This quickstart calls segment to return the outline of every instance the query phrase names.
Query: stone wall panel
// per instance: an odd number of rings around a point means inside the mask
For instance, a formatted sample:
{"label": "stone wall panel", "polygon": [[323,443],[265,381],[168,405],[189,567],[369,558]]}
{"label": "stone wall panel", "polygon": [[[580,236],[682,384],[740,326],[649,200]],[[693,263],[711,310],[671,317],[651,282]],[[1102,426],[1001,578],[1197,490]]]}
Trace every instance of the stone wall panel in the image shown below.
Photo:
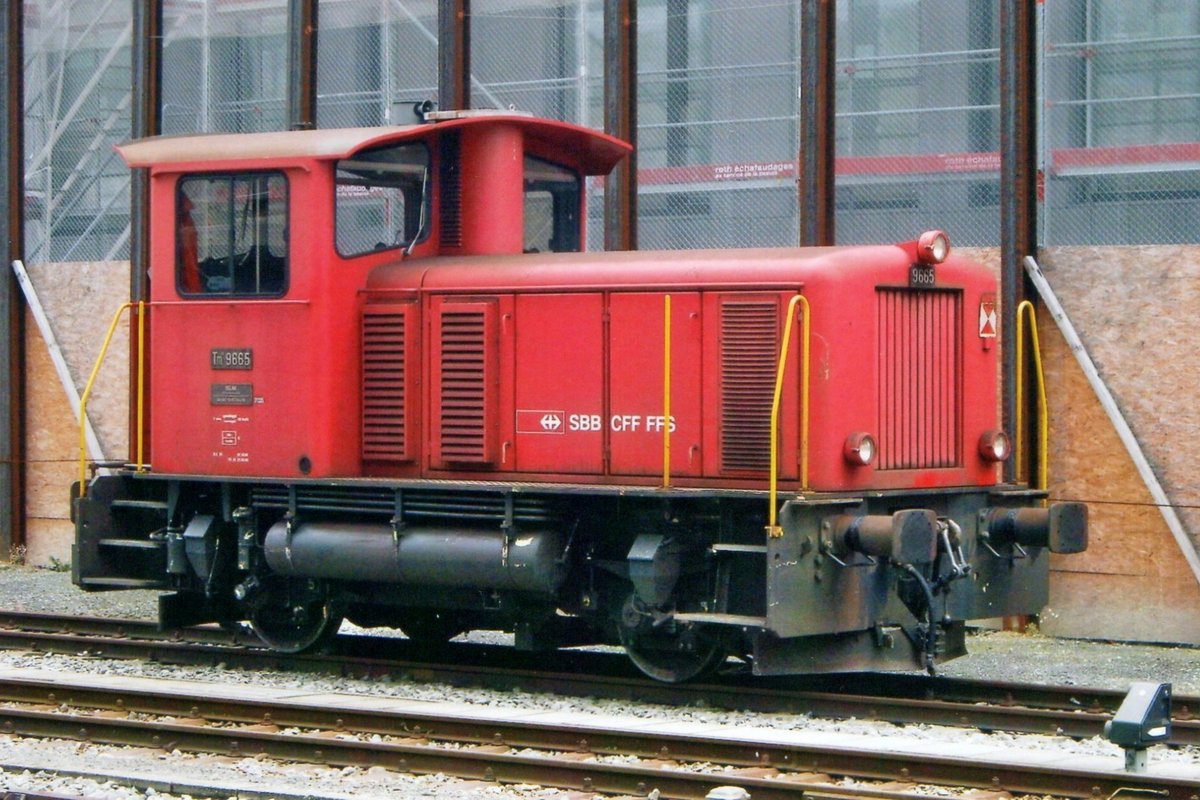
{"label": "stone wall panel", "polygon": [[[78,477],[79,438],[78,424],[42,336],[30,313],[26,325],[26,380],[27,394],[26,423],[27,471],[26,514],[27,518],[26,561],[38,565],[69,562],[73,530],[69,518],[69,488]],[[129,289],[129,262],[102,262],[96,263],[27,265],[30,277],[62,351],[77,392],[82,393],[115,312],[127,300]],[[129,340],[127,315],[115,331],[107,360],[98,375],[87,410],[107,460],[124,460],[128,455],[128,399]]]}
{"label": "stone wall panel", "polygon": [[[1043,615],[1043,627],[1054,634],[1134,640],[1200,643],[1200,587],[1139,473],[1053,320],[1044,311],[1039,315],[1049,395],[1051,497],[1088,501],[1091,515],[1091,541],[1087,554],[1055,559],[1051,595],[1054,615]],[[1039,263],[1194,543],[1200,521],[1197,510],[1200,486],[1188,445],[1200,427],[1200,367],[1189,340],[1190,316],[1200,301],[1200,247],[1052,248],[1042,253]]]}
{"label": "stone wall panel", "polygon": [[[1056,326],[1044,310],[1038,315],[1048,390],[1050,430],[1050,493],[1053,500],[1085,500],[1091,508],[1091,544],[1084,555],[1051,558],[1051,599],[1040,620],[1046,632],[1069,636],[1200,643],[1200,588],[1142,480]],[[1192,536],[1200,539],[1200,479],[1193,468],[1190,444],[1200,426],[1200,364],[1190,340],[1192,310],[1200,306],[1200,247],[1138,247],[1134,248],[1052,248],[1040,254],[1042,267]],[[76,470],[77,428],[37,330],[31,323],[28,345],[29,560],[44,564],[69,558],[70,531],[66,495]],[[128,263],[33,265],[30,273],[81,391],[113,314],[128,295]],[[91,415],[108,458],[123,459],[128,455],[128,391],[129,343],[126,324],[121,324],[94,392]],[[969,249],[968,254],[998,272],[999,253],[994,249]]]}

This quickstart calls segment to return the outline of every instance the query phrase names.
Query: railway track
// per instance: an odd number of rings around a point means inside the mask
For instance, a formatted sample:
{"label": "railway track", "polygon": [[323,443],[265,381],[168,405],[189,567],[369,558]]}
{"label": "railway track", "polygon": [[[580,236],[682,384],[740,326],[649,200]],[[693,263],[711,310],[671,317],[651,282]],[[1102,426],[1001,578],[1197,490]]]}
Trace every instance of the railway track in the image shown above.
{"label": "railway track", "polygon": [[642,797],[702,798],[719,786],[739,786],[758,800],[865,797],[912,800],[936,786],[1070,798],[1108,797],[1132,792],[1169,800],[1198,800],[1200,768],[1121,773],[1119,758],[1040,755],[1034,758],[973,746],[954,754],[929,755],[929,743],[861,736],[831,742],[829,733],[757,730],[745,731],[634,720],[632,725],[609,718],[453,706],[375,697],[312,695],[260,687],[239,690],[193,682],[83,676],[11,670],[0,675],[0,728],[5,734],[243,757],[262,757],[343,767],[380,767],[402,773],[443,774],[480,781],[527,784]]}
{"label": "railway track", "polygon": [[[736,674],[708,684],[662,685],[632,674],[624,659],[607,653],[569,651],[556,654],[554,670],[545,669],[544,659],[503,647],[465,645],[448,648],[436,662],[415,650],[407,640],[342,635],[334,655],[286,656],[263,649],[250,634],[205,627],[163,634],[150,622],[0,612],[0,647],[209,666],[221,663],[252,669],[278,669],[369,678],[387,676],[491,688],[750,711],[803,713],[832,718],[853,718],[905,724],[929,724],[1086,738],[1102,735],[1103,726],[1123,700],[1123,692],[1099,689],[972,681],[917,675],[824,676],[783,681],[749,680]],[[1199,698],[1177,695],[1173,700],[1172,746],[1200,745]]]}

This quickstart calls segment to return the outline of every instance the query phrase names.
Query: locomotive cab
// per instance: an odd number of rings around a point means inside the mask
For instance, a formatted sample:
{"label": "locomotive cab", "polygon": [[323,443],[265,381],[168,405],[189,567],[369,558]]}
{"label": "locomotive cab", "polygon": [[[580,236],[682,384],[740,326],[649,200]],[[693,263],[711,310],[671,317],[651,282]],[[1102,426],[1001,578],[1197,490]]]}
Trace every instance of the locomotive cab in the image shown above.
{"label": "locomotive cab", "polygon": [[151,170],[149,355],[131,377],[148,374],[146,448],[149,463],[95,479],[76,500],[75,582],[86,589],[158,586],[162,625],[248,620],[264,642],[287,652],[321,646],[343,621],[397,627],[425,647],[472,629],[512,630],[521,649],[547,649],[579,643],[621,644],[641,671],[659,680],[686,680],[740,658],[759,674],[925,667],[963,652],[966,619],[1036,613],[1046,601],[1048,559],[1086,547],[1086,508],[1067,502],[1043,507],[1044,491],[998,482],[1008,443],[997,421],[996,277],[950,251],[948,238],[936,232],[891,246],[584,253],[585,176],[606,174],[630,149],[609,136],[560,122],[495,112],[450,112],[404,127],[149,139],[119,148],[130,165]]}
{"label": "locomotive cab", "polygon": [[402,246],[406,255],[462,254],[466,255],[580,251],[583,243],[583,176],[603,170],[614,155],[608,155],[598,162],[558,154],[553,161],[541,155],[547,148],[520,125],[489,124],[485,127],[447,128],[449,123],[496,116],[490,112],[428,113],[438,135],[411,142],[388,143],[365,149],[336,162],[335,214],[337,253],[345,259]]}

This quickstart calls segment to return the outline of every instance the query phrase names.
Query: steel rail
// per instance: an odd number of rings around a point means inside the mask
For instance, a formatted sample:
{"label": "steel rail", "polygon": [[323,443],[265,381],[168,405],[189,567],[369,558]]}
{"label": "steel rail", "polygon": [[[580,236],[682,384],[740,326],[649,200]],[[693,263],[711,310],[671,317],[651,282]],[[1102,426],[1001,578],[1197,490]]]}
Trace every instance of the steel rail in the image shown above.
{"label": "steel rail", "polygon": [[[442,713],[374,712],[334,704],[258,701],[174,692],[143,692],[129,687],[107,688],[5,679],[0,684],[5,700],[57,705],[55,710],[7,705],[0,709],[0,729],[9,734],[251,757],[256,755],[341,766],[378,766],[412,773],[444,773],[470,779],[644,795],[656,788],[666,797],[701,798],[718,786],[742,786],[758,800],[801,797],[843,789],[845,796],[861,796],[854,787],[834,786],[830,776],[861,781],[890,781],[1084,798],[1130,792],[1151,793],[1164,800],[1192,800],[1197,796],[1195,778],[1068,767],[1059,763],[1022,764],[907,753],[762,741],[729,741],[715,736],[618,729],[607,726],[567,725],[471,718],[464,721]],[[131,719],[77,713],[80,705],[147,714],[187,714],[193,721]],[[560,751],[600,755],[632,755],[653,761],[635,765],[563,758]],[[684,770],[677,763],[695,761],[740,769],[703,772]],[[364,741],[351,738],[354,734],[379,734],[398,738],[393,741]],[[278,726],[302,726],[303,732],[278,733]],[[437,745],[442,740],[468,746],[451,749]],[[778,770],[778,777],[765,776],[763,770]]]}
{"label": "steel rail", "polygon": [[[566,695],[638,700],[645,703],[698,706],[776,713],[806,713],[821,717],[866,719],[903,724],[927,724],[1083,738],[1098,736],[1125,696],[1119,690],[999,683],[902,674],[872,674],[860,682],[849,676],[762,680],[733,676],[708,684],[665,685],[629,675],[623,656],[605,653],[561,651],[556,672],[536,668],[536,660],[508,648],[471,645],[451,648],[440,654],[445,664],[416,659],[417,653],[405,640],[347,636],[338,638],[339,652],[329,655],[287,655],[264,650],[252,634],[202,627],[162,634],[152,622],[79,618],[0,612],[0,648],[117,658],[132,658],[187,665],[237,664],[250,669],[275,669],[368,678],[397,674],[416,680]],[[1171,745],[1200,745],[1200,719],[1194,717],[1200,698],[1175,695]]]}
{"label": "steel rail", "polygon": [[756,800],[775,800],[818,796],[851,798],[867,796],[917,799],[918,794],[862,790],[814,782],[792,782],[724,773],[709,774],[642,766],[582,762],[551,756],[491,752],[487,749],[448,749],[420,744],[364,742],[311,735],[296,735],[247,730],[206,728],[193,725],[96,718],[82,719],[52,712],[5,709],[0,713],[5,733],[30,737],[55,738],[101,744],[136,746],[244,757],[263,755],[286,761],[319,763],[332,766],[379,767],[403,773],[448,775],[477,781],[530,784],[588,791],[646,796],[654,789],[662,796],[674,798],[703,798],[714,788],[733,785],[752,791]]}

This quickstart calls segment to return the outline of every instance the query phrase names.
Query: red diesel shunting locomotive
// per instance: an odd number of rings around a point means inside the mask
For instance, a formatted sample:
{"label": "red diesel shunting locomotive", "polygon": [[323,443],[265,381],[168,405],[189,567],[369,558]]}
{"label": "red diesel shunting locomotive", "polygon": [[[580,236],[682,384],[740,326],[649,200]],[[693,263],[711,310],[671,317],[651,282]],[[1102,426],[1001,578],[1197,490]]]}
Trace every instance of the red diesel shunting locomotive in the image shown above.
{"label": "red diesel shunting locomotive", "polygon": [[520,649],[619,641],[642,671],[661,680],[686,680],[738,656],[758,674],[921,667],[963,653],[965,620],[1037,612],[1046,602],[1048,552],[1080,552],[1086,545],[1086,507],[1043,503],[1041,493],[996,481],[1009,445],[997,422],[996,282],[984,268],[955,256],[938,231],[896,246],[584,253],[584,175],[605,175],[629,150],[621,141],[572,125],[509,113],[446,112],[405,127],[154,138],[119,147],[128,164],[151,172],[149,327],[144,353],[146,423],[134,433],[146,460],[76,488],[74,580],[85,589],[160,587],[162,624],[247,620],[271,646],[293,652],[323,645],[342,621],[399,627],[412,638],[436,644],[471,628],[511,630]]}

